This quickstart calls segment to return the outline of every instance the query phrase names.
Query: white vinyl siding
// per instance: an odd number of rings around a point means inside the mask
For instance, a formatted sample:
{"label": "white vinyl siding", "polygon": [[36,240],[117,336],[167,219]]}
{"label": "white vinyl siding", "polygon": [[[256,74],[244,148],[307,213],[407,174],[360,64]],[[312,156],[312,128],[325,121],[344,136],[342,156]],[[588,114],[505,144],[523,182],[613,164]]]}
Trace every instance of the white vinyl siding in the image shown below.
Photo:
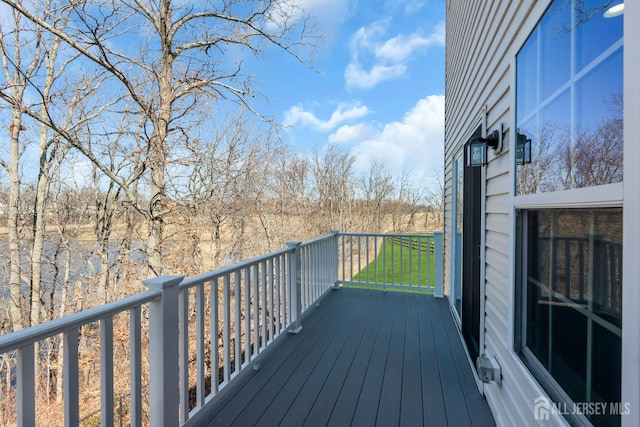
{"label": "white vinyl siding", "polygon": [[[491,383],[484,386],[484,392],[498,425],[539,425],[532,415],[534,398],[545,394],[514,351],[515,204],[522,208],[538,206],[542,198],[515,197],[515,128],[515,56],[548,7],[550,0],[536,1],[491,0],[487,1],[447,0],[447,15],[445,117],[445,290],[449,294],[452,263],[451,244],[452,238],[453,164],[468,136],[476,127],[486,106],[487,132],[504,123],[505,145],[502,153],[496,156],[489,148],[485,187],[484,280],[484,347],[479,350],[494,355],[502,367],[502,386]],[[638,283],[640,268],[637,258],[640,251],[640,167],[625,167],[623,184],[611,184],[605,193],[587,194],[591,189],[573,190],[578,204],[584,207],[585,201],[593,196],[593,206],[619,206],[624,199],[624,239],[623,282],[629,285],[623,288],[623,325],[640,325],[640,287]],[[640,52],[640,3],[626,1],[624,14],[625,48],[625,139],[625,165],[640,165],[640,144],[636,143],[640,130]],[[623,369],[622,400],[632,405],[632,414],[622,419],[623,426],[640,425],[640,328],[623,328]],[[562,199],[554,203],[552,194],[547,200],[549,206],[571,204],[572,192],[563,192]],[[564,418],[554,415],[545,425],[566,425]]]}

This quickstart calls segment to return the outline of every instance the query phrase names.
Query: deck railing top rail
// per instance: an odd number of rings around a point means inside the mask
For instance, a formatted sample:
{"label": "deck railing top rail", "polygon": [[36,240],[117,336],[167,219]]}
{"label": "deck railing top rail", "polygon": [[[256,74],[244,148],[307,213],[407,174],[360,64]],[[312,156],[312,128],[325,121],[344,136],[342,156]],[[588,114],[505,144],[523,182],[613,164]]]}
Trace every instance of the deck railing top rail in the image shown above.
{"label": "deck railing top rail", "polygon": [[162,296],[162,292],[158,290],[148,290],[148,291],[118,300],[111,303],[88,309],[47,322],[8,334],[0,336],[0,354],[8,352],[29,344],[41,341],[54,335],[78,328],[87,324],[97,322],[102,319],[130,310],[150,302]]}
{"label": "deck railing top rail", "polygon": [[273,252],[226,266],[215,270],[203,273],[183,280],[180,285],[183,288],[188,287],[192,287],[203,282],[206,282],[225,275],[257,264],[261,262],[278,256],[290,252],[291,248],[283,248]]}

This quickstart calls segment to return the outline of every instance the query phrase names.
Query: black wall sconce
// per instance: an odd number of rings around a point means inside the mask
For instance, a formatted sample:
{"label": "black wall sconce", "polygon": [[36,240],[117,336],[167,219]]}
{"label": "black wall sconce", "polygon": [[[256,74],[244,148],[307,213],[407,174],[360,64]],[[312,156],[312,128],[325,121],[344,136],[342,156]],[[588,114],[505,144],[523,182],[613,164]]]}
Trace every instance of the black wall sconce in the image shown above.
{"label": "black wall sconce", "polygon": [[502,151],[502,131],[497,129],[487,135],[486,138],[479,137],[475,137],[470,140],[467,146],[467,166],[477,167],[478,166],[484,166],[487,162],[487,146],[498,152]]}
{"label": "black wall sconce", "polygon": [[524,165],[532,163],[531,147],[532,143],[531,138],[527,137],[525,134],[521,134],[518,128],[517,132],[516,147],[516,159],[518,165]]}

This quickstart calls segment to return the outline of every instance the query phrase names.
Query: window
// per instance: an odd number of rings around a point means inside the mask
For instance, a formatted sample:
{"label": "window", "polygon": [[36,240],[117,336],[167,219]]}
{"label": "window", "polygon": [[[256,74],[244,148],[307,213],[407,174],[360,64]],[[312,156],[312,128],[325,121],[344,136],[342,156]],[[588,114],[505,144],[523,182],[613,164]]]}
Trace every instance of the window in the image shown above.
{"label": "window", "polygon": [[517,126],[520,142],[530,141],[531,157],[524,158],[522,150],[518,149],[517,194],[522,195],[556,191],[622,182],[623,129],[622,124],[622,76],[623,58],[622,17],[603,18],[603,8],[610,2],[555,0],[517,56]]}
{"label": "window", "polygon": [[[556,400],[579,402],[605,402],[609,405],[620,402],[622,291],[622,209],[549,209],[520,211],[523,272],[522,309],[523,321],[521,353],[529,366]],[[592,421],[597,425],[619,425],[620,418],[607,414]]]}
{"label": "window", "polygon": [[[516,190],[517,244],[517,350],[532,373],[553,399],[560,404],[603,402],[611,406],[619,404],[621,398],[622,216],[622,200],[610,196],[612,187],[621,194],[623,167],[623,70],[623,39],[622,16],[605,18],[604,13],[610,2],[590,0],[555,0],[550,6],[516,56]],[[609,411],[602,415],[586,415],[594,425],[620,425],[620,416]],[[584,420],[585,415],[566,413],[568,417]]]}

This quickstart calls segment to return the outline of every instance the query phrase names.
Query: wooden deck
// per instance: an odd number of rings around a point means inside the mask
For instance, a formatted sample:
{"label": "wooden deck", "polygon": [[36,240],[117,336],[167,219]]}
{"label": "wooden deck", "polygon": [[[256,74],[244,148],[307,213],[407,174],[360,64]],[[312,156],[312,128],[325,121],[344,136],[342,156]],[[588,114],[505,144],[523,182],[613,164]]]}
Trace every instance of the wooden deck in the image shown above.
{"label": "wooden deck", "polygon": [[421,426],[488,426],[496,425],[487,404],[477,389],[469,363],[445,299],[437,299],[427,295],[342,288],[329,293],[322,303],[303,318],[303,329],[300,334],[287,336],[261,364],[261,368],[230,387],[208,414],[206,426]]}

